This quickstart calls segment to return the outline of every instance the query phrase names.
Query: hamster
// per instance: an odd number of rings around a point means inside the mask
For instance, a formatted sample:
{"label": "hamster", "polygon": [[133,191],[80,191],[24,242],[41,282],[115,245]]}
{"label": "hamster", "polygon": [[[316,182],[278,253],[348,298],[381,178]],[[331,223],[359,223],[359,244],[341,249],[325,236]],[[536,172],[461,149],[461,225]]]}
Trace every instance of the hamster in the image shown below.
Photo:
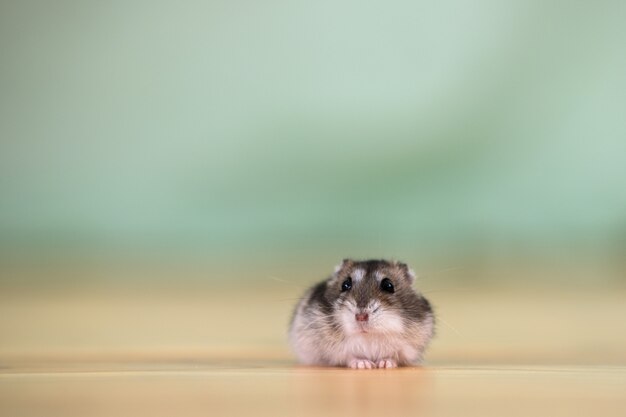
{"label": "hamster", "polygon": [[424,352],[434,333],[434,313],[428,300],[412,288],[415,276],[405,263],[382,260],[357,261],[345,258],[328,279],[310,288],[296,306],[289,328],[289,340],[299,362],[308,365],[348,367],[358,369],[391,368],[421,363]]}

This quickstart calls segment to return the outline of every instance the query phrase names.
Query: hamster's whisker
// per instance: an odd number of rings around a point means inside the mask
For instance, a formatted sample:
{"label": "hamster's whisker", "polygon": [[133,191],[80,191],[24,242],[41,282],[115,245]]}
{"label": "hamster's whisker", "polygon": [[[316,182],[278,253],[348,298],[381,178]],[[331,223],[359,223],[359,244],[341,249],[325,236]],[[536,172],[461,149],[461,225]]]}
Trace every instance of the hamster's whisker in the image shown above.
{"label": "hamster's whisker", "polygon": [[318,316],[320,317],[315,317],[311,318],[309,323],[307,323],[307,327],[309,327],[314,324],[323,323],[321,322],[328,323],[331,321],[328,316]]}
{"label": "hamster's whisker", "polygon": [[441,317],[439,315],[436,320],[442,323],[448,327],[450,329],[458,336],[465,338],[465,336],[453,326]]}
{"label": "hamster's whisker", "polygon": [[296,298],[291,298],[275,299],[271,301],[280,302],[285,302],[289,301],[290,302],[297,301],[301,300],[301,297],[294,297]]}
{"label": "hamster's whisker", "polygon": [[469,289],[460,287],[447,287],[443,288],[437,288],[426,290],[422,290],[421,293],[424,294],[429,294],[434,292],[453,291],[461,291],[459,292],[469,291]]}
{"label": "hamster's whisker", "polygon": [[283,283],[299,288],[299,289],[306,288],[306,286],[301,284],[295,283],[291,281],[282,279],[274,276],[270,276],[266,278],[268,278],[275,281]]}
{"label": "hamster's whisker", "polygon": [[316,318],[307,324],[302,330],[308,330],[318,326],[315,326],[321,323],[327,325],[329,324],[327,318],[325,317],[320,317]]}

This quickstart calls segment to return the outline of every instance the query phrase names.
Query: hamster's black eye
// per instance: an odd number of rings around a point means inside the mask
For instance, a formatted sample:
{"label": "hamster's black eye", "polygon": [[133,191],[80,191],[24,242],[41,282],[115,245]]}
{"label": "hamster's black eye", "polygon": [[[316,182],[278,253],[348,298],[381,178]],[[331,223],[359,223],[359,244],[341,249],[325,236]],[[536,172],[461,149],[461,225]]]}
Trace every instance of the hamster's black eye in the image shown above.
{"label": "hamster's black eye", "polygon": [[394,288],[393,284],[389,278],[385,278],[381,281],[380,285],[380,289],[383,291],[390,293],[394,293]]}
{"label": "hamster's black eye", "polygon": [[349,277],[342,283],[341,290],[343,292],[350,290],[352,286],[352,281],[351,277]]}

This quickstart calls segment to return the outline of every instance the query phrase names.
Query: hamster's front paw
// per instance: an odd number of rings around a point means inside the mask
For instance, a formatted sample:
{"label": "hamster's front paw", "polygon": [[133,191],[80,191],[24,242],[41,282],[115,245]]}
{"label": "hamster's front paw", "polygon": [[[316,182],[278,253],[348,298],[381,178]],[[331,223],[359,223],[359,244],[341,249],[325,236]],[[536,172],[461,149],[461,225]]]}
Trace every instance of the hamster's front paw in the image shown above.
{"label": "hamster's front paw", "polygon": [[395,368],[398,366],[396,361],[392,359],[383,359],[378,362],[378,368]]}
{"label": "hamster's front paw", "polygon": [[376,368],[376,364],[374,362],[364,359],[353,359],[348,362],[348,366],[351,368],[356,369],[372,369]]}

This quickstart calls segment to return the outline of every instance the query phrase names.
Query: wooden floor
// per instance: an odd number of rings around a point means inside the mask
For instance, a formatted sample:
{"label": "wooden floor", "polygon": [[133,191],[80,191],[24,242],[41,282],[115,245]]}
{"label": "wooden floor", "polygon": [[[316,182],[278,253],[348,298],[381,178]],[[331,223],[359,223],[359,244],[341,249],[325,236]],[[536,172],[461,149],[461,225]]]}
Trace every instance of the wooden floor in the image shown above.
{"label": "wooden floor", "polygon": [[234,416],[239,415],[350,416],[414,415],[505,416],[626,416],[626,291],[564,291],[559,289],[525,290],[442,291],[429,294],[439,316],[438,333],[422,368],[363,371],[309,368],[296,365],[286,346],[285,328],[299,289],[248,290],[199,288],[192,291],[84,289],[71,291],[9,290],[0,292],[0,416]]}

